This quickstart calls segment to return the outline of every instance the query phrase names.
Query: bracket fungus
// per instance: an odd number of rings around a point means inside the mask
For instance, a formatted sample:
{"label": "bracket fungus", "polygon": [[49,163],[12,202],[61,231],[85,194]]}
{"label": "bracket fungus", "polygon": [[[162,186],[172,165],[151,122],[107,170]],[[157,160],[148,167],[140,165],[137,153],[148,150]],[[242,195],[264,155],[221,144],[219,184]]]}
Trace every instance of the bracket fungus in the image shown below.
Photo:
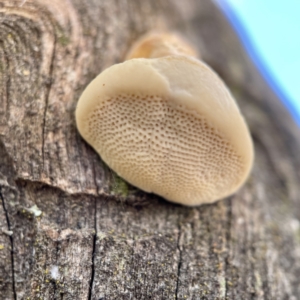
{"label": "bracket fungus", "polygon": [[78,129],[83,138],[96,150],[104,161],[121,177],[133,185],[147,192],[153,192],[170,201],[190,206],[213,202],[230,195],[237,191],[247,178],[253,163],[253,144],[245,121],[234,99],[223,82],[211,68],[196,58],[196,51],[176,35],[154,33],[144,37],[135,44],[130,51],[125,62],[111,66],[95,78],[84,91],[79,100],[76,111],[76,120]]}

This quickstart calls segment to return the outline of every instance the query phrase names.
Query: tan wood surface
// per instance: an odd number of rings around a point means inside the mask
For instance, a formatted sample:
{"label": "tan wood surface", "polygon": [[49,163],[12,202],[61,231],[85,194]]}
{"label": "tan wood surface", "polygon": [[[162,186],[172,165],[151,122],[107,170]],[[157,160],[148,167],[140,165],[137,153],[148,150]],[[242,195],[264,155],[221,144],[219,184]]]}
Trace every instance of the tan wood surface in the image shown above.
{"label": "tan wood surface", "polygon": [[[261,77],[247,56],[234,32],[211,0],[172,0],[141,1],[133,0],[42,0],[22,1],[0,0],[0,299],[208,299],[300,299],[300,132],[283,106]],[[122,60],[134,40],[149,30],[167,28],[180,32],[197,47],[204,60],[213,67],[229,86],[246,118],[255,142],[256,159],[253,171],[247,183],[236,195],[212,205],[190,208],[172,204],[129,186],[106,167],[98,156],[80,137],[75,126],[74,112],[77,100],[85,87],[101,70]]]}

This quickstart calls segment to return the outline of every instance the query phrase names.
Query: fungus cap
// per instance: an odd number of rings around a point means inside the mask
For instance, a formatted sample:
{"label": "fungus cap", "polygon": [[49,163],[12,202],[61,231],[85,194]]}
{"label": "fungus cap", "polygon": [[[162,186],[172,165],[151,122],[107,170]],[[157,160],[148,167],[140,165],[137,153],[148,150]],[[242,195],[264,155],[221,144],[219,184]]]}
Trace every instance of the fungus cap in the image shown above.
{"label": "fungus cap", "polygon": [[199,54],[197,52],[184,38],[177,34],[173,34],[160,32],[151,32],[143,36],[135,42],[131,48],[128,52],[126,59],[141,58],[157,58],[165,56],[176,55],[182,55],[194,57],[199,57]]}
{"label": "fungus cap", "polygon": [[76,120],[78,129],[83,138],[95,149],[106,163],[120,176],[133,185],[145,191],[157,194],[170,201],[191,206],[212,202],[232,194],[244,183],[251,169],[253,158],[253,145],[247,126],[234,100],[225,85],[212,69],[198,60],[185,56],[174,55],[152,59],[137,58],[129,60],[106,69],[88,85],[78,102],[76,113]]}

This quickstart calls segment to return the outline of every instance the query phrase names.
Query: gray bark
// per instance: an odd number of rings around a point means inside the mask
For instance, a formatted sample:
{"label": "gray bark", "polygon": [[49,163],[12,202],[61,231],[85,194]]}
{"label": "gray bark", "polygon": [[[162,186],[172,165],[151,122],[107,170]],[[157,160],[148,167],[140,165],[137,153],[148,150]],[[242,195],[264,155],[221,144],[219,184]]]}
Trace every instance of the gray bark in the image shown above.
{"label": "gray bark", "polygon": [[[299,194],[300,146],[300,132],[283,106],[261,77],[245,53],[234,32],[220,12],[211,1],[175,0],[139,1],[129,0],[98,1],[94,0],[41,0],[23,1],[0,0],[0,261],[0,299],[253,299],[300,299],[300,198]],[[127,184],[106,167],[98,156],[80,137],[75,127],[74,112],[77,100],[87,83],[106,67],[121,61],[134,40],[148,30],[164,28],[179,31],[198,47],[204,60],[216,70],[229,86],[248,122],[255,142],[256,157],[253,171],[247,183],[236,195],[216,203],[195,208],[187,208],[167,202],[157,196],[144,193]]]}

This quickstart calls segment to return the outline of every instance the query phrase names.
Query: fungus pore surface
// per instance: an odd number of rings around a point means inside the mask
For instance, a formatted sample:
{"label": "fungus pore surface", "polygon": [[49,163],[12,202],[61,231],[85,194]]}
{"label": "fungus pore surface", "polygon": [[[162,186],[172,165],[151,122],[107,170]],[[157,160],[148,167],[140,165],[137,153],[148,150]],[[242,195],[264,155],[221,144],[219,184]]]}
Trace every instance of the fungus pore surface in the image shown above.
{"label": "fungus pore surface", "polygon": [[84,138],[100,155],[103,160],[120,176],[133,185],[145,191],[157,194],[170,201],[192,206],[212,202],[232,194],[244,183],[251,169],[253,158],[253,144],[246,123],[229,91],[221,80],[209,67],[195,59],[175,55],[154,59],[132,59],[108,68],[92,81],[83,93],[77,105],[76,120],[79,131]]}
{"label": "fungus pore surface", "polygon": [[126,94],[121,94],[113,98],[108,98],[100,103],[87,118],[89,136],[88,140],[93,141],[92,145],[100,153],[105,162],[121,176],[133,184],[148,192],[154,192],[172,201],[181,203],[186,202],[193,205],[210,202],[223,196],[239,184],[240,178],[244,167],[241,159],[226,138],[203,117],[187,108],[156,95]]}

